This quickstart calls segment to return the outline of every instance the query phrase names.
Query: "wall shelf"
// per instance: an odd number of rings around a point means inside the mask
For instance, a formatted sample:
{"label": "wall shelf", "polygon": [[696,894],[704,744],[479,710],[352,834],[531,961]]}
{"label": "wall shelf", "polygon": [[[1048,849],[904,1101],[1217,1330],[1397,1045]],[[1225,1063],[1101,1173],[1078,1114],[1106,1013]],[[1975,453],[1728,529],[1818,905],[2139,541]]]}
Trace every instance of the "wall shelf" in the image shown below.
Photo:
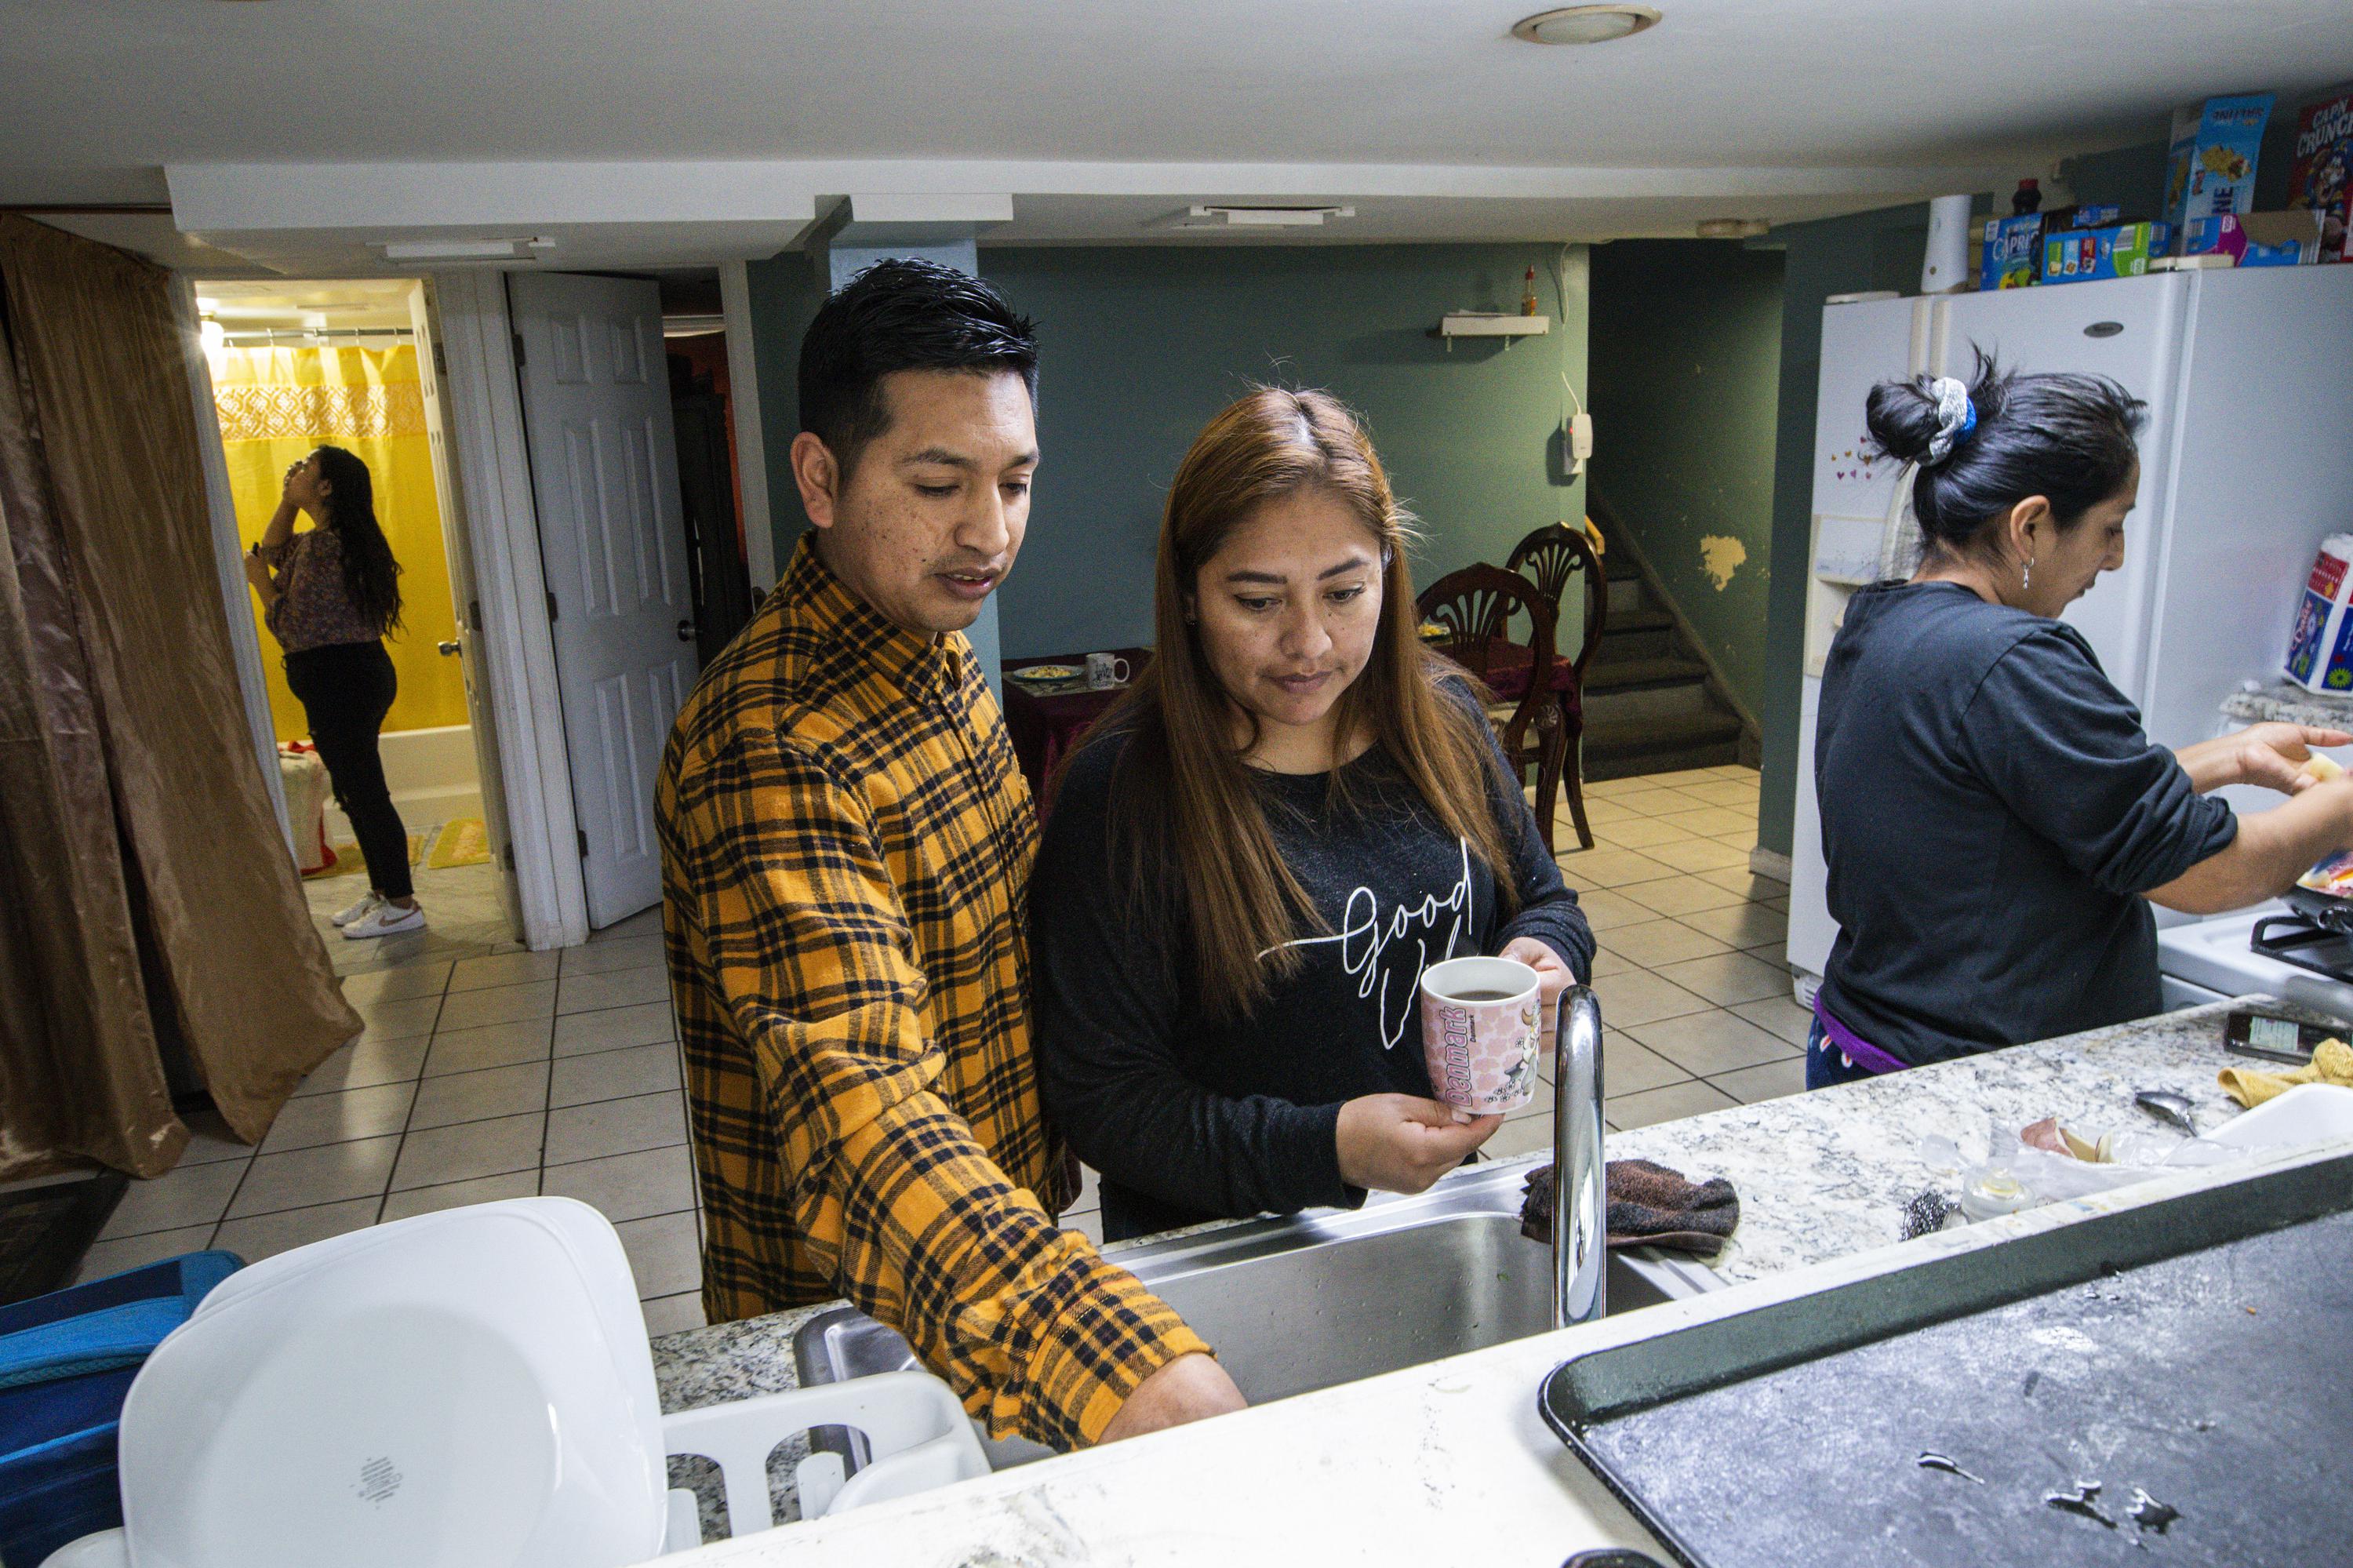
{"label": "wall shelf", "polygon": [[1552,319],[1548,315],[1492,313],[1457,312],[1445,313],[1430,334],[1446,341],[1450,351],[1453,338],[1502,338],[1507,349],[1513,340],[1525,336],[1543,335],[1548,333]]}

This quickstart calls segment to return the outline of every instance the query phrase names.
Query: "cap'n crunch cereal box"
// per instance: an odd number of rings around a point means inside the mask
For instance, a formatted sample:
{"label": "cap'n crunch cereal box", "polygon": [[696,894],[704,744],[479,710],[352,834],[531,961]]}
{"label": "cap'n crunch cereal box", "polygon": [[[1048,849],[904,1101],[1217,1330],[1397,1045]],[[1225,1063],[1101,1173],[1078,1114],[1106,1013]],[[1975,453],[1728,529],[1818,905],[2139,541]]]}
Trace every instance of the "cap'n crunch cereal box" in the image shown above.
{"label": "cap'n crunch cereal box", "polygon": [[2301,112],[2291,169],[2288,199],[2290,207],[2318,210],[2322,215],[2321,261],[2327,262],[2353,261],[2353,85],[2307,105]]}

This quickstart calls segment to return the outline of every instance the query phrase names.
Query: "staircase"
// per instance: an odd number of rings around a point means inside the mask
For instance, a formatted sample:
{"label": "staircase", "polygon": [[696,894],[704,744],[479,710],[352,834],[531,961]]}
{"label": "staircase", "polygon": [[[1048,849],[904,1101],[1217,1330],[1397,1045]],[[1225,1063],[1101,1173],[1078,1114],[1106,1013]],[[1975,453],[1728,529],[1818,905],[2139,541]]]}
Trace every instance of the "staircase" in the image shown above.
{"label": "staircase", "polygon": [[1708,664],[1697,656],[1648,570],[1625,543],[1625,530],[1605,524],[1609,607],[1602,638],[1584,675],[1582,776],[1588,781],[1756,761],[1757,743],[1743,717],[1718,688]]}

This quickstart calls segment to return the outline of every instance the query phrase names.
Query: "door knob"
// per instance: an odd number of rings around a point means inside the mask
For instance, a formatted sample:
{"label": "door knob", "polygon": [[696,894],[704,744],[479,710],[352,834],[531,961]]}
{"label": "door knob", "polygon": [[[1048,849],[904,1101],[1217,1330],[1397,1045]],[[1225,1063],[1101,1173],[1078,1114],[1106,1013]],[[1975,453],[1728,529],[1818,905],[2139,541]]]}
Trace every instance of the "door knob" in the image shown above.
{"label": "door knob", "polygon": [[440,655],[447,657],[457,656],[460,651],[460,644],[454,641],[442,641],[438,643],[438,650]]}
{"label": "door knob", "polygon": [[678,621],[676,630],[678,638],[681,641],[694,641],[695,632],[692,621],[687,618]]}

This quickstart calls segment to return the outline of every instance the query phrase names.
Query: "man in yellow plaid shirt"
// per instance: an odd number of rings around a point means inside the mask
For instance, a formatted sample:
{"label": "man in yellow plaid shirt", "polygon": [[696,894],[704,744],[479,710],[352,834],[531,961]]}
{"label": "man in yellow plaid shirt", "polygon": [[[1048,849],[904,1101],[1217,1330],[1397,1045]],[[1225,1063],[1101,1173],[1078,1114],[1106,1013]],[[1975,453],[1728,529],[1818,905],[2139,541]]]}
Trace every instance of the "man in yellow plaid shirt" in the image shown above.
{"label": "man in yellow plaid shirt", "polygon": [[1036,453],[1036,344],[1029,323],[980,281],[923,261],[885,261],[861,274],[824,304],[803,339],[793,471],[813,527],[761,610],[706,672],[676,721],[658,785],[667,957],[686,1057],[696,1160],[705,1208],[703,1306],[714,1323],[842,1297],[904,1335],[990,1428],[1068,1449],[1240,1407],[1234,1385],[1177,1315],[1054,1218],[1074,1195],[1076,1165],[1043,1119],[1030,1044],[1026,911],[1035,817],[1001,717],[963,632],[1011,566],[1024,535]]}

